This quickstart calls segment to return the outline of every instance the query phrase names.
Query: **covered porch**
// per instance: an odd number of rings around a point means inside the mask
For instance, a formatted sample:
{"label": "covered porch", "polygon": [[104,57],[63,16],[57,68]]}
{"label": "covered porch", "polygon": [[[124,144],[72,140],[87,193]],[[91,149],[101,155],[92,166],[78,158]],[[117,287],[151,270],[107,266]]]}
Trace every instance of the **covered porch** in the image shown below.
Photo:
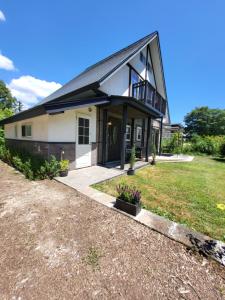
{"label": "covered porch", "polygon": [[136,156],[138,160],[148,162],[153,149],[153,143],[152,139],[153,129],[153,120],[159,120],[160,124],[160,131],[158,143],[156,149],[157,153],[160,153],[162,132],[162,119],[163,115],[158,111],[151,107],[149,107],[143,103],[126,97],[122,97],[118,98],[114,97],[108,105],[101,106],[98,111],[98,118],[97,116],[98,124],[98,164],[106,166],[115,165],[119,165],[122,170],[125,168],[125,164],[129,161],[130,151],[135,144],[136,152]]}

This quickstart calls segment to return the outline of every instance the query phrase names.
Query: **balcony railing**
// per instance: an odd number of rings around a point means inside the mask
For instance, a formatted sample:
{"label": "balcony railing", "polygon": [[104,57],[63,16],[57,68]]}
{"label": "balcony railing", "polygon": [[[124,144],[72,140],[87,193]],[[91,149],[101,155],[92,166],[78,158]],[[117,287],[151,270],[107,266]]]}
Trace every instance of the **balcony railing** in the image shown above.
{"label": "balcony railing", "polygon": [[132,97],[136,98],[136,99],[141,101],[147,105],[157,110],[163,114],[164,115],[165,115],[166,109],[166,101],[155,89],[147,80],[146,80],[139,82],[132,85]]}

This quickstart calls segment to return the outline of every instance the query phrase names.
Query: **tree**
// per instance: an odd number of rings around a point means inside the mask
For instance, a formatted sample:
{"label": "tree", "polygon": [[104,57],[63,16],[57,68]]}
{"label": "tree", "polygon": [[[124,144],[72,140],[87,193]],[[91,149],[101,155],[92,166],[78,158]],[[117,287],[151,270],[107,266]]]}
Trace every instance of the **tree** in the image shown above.
{"label": "tree", "polygon": [[225,135],[225,110],[223,109],[210,109],[209,107],[205,106],[206,107],[202,107],[196,108],[189,113],[185,116],[184,121],[186,125],[185,132],[186,132],[188,136],[193,136],[191,135],[196,134],[202,136],[208,136]]}
{"label": "tree", "polygon": [[10,109],[14,113],[18,111],[19,109],[19,103],[15,97],[13,97],[10,91],[2,80],[0,80],[0,110]]}

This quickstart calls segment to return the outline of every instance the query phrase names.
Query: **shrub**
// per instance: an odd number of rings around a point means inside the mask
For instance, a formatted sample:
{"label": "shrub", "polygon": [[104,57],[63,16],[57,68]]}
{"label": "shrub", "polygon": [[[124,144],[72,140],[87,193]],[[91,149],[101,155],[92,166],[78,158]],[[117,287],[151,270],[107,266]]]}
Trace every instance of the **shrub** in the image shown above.
{"label": "shrub", "polygon": [[0,159],[14,167],[25,175],[25,177],[31,180],[38,179],[47,179],[45,178],[52,179],[54,177],[59,175],[60,167],[59,163],[54,156],[51,156],[50,161],[46,161],[41,157],[37,155],[33,155],[26,151],[22,149],[13,149],[13,148],[9,150],[4,144],[0,144]]}
{"label": "shrub", "polygon": [[65,171],[68,170],[69,166],[69,160],[62,160],[58,163],[60,163],[60,169],[61,171]]}
{"label": "shrub", "polygon": [[133,203],[131,204],[136,204],[140,203],[141,197],[141,192],[134,187],[130,187],[127,185],[122,184],[117,186],[118,199],[120,199],[126,202]]}
{"label": "shrub", "polygon": [[200,136],[196,135],[192,137],[191,141],[193,152],[196,152],[211,155],[219,154],[221,144],[225,141],[225,137],[223,136],[208,136],[202,137]]}
{"label": "shrub", "polygon": [[178,133],[174,133],[171,138],[168,139],[164,139],[162,145],[162,149],[163,153],[177,153],[177,152],[181,153],[182,151],[182,147],[183,141],[181,133],[177,132]]}
{"label": "shrub", "polygon": [[220,154],[221,156],[225,156],[225,140],[220,146]]}
{"label": "shrub", "polygon": [[38,177],[41,179],[48,179],[46,178],[52,179],[57,176],[59,175],[60,168],[60,164],[53,155],[52,157],[51,155],[50,161],[44,161],[44,164],[41,166],[39,171],[38,172]]}

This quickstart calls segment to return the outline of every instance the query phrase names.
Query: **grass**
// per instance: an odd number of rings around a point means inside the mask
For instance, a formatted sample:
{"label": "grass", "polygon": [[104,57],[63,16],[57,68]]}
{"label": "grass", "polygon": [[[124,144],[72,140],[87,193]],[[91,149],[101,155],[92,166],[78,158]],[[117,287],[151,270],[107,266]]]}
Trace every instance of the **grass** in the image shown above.
{"label": "grass", "polygon": [[93,247],[91,247],[88,249],[88,253],[84,260],[85,260],[87,264],[91,266],[93,269],[94,270],[99,269],[99,261],[102,256],[102,255],[97,248]]}
{"label": "grass", "polygon": [[106,193],[116,196],[116,185],[123,183],[136,186],[142,193],[142,203],[145,208],[169,219],[186,225],[195,230],[203,233],[213,238],[225,241],[225,210],[222,209],[225,207],[225,159],[215,159],[211,157],[199,156],[189,163],[159,163],[153,167],[148,167],[138,170],[134,176],[127,176],[116,178],[107,182],[94,185],[95,188]]}

